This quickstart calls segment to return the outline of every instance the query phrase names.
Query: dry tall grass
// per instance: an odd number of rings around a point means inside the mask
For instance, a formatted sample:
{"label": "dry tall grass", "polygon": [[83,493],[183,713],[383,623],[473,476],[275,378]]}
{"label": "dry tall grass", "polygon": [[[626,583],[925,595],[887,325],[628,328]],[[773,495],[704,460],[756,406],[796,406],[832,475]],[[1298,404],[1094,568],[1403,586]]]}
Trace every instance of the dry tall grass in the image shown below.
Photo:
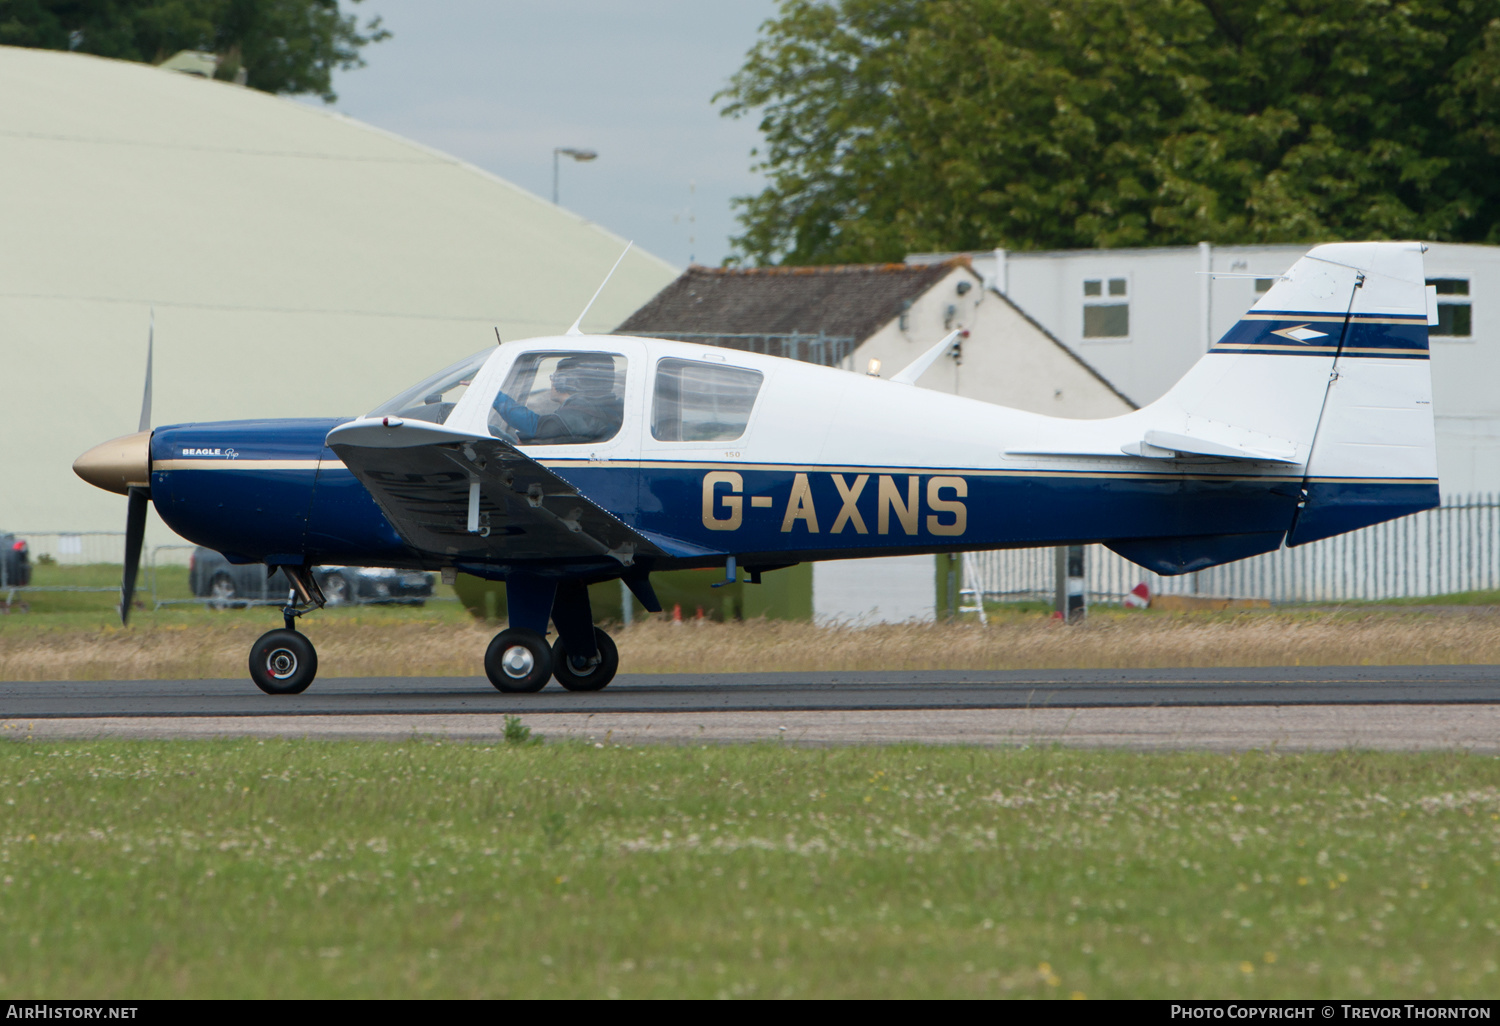
{"label": "dry tall grass", "polygon": [[[818,628],[806,623],[775,622],[673,624],[653,620],[615,631],[624,672],[952,670],[1418,664],[1500,664],[1500,616],[1379,612],[1368,615],[1244,615],[1235,617],[1097,616],[1077,628],[1039,618],[1015,618],[990,624],[883,626],[864,629]],[[71,631],[9,632],[0,636],[0,680],[225,678],[245,676],[248,647],[266,624],[248,624]],[[324,676],[476,676],[493,626],[424,622],[369,624],[309,620],[305,627],[317,645]]]}

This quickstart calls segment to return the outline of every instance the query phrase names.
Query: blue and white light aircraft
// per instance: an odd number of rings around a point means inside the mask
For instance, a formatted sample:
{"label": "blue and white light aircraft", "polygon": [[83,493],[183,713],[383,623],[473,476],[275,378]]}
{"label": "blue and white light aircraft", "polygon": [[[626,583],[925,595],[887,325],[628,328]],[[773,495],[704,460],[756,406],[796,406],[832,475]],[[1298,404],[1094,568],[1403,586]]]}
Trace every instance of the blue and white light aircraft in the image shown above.
{"label": "blue and white light aircraft", "polygon": [[97,446],[74,464],[85,481],[130,496],[122,614],[128,617],[148,501],[180,536],[242,562],[282,570],[292,586],[283,626],[257,640],[250,655],[251,677],[268,694],[301,693],[316,676],[316,652],[295,619],[323,604],[311,568],[339,564],[461,572],[505,582],[510,620],[488,647],[485,672],[501,692],[537,692],[553,677],[575,692],[604,688],[619,666],[615,645],[593,622],[586,585],[621,578],[648,610],[659,610],[649,577],[655,571],[723,565],[731,579],[811,560],[1100,542],[1158,574],[1177,574],[1329,537],[1439,504],[1427,339],[1437,308],[1416,242],[1321,245],[1307,253],[1162,399],[1110,420],[1067,421],[913,387],[918,376],[948,347],[946,338],[891,380],[727,349],[646,338],[568,334],[500,344],[441,371],[359,418],[218,422],[148,428],[149,386],[141,432]]}

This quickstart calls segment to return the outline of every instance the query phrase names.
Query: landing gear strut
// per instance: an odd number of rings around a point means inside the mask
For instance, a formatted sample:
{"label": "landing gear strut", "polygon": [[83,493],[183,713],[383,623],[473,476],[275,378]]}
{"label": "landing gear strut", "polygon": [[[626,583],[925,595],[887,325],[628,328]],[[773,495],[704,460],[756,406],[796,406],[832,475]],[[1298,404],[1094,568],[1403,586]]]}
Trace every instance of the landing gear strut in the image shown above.
{"label": "landing gear strut", "polygon": [[296,618],[326,604],[326,599],[308,567],[282,566],[281,570],[291,584],[291,600],[282,610],[285,627],[265,633],[253,645],[250,652],[249,669],[252,679],[264,693],[276,695],[298,694],[305,691],[315,678],[317,671],[317,653],[310,640],[295,629]]}

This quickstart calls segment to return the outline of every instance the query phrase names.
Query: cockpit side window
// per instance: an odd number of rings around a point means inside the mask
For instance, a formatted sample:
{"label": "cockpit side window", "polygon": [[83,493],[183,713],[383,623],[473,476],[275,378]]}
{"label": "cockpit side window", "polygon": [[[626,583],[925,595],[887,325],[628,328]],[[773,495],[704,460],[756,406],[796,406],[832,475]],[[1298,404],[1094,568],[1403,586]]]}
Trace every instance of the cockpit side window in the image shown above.
{"label": "cockpit side window", "polygon": [[491,347],[442,370],[383,404],[367,415],[372,418],[391,416],[443,424],[476,375],[495,350]]}
{"label": "cockpit side window", "polygon": [[623,355],[604,352],[563,351],[524,354],[517,359],[493,405],[491,430],[513,433],[522,444],[580,444],[605,442],[617,435],[622,425],[627,361]]}
{"label": "cockpit side window", "polygon": [[676,359],[663,359],[658,364],[652,412],[652,435],[660,441],[727,441],[739,438],[744,432],[763,380],[759,371],[716,364]]}

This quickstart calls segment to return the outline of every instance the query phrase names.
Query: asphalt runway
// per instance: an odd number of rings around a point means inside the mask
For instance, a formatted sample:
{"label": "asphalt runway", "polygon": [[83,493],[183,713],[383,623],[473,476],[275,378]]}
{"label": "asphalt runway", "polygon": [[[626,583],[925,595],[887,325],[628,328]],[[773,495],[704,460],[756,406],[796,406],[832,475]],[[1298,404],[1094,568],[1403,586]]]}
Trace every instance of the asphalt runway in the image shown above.
{"label": "asphalt runway", "polygon": [[500,694],[483,678],[318,678],[307,692],[294,696],[265,696],[247,679],[221,680],[0,682],[0,719],[413,715],[854,711],[1311,706],[1342,705],[1500,705],[1500,666],[1406,666],[1333,668],[1097,670],[973,672],[622,674],[602,693],[571,693],[554,684],[534,695]]}
{"label": "asphalt runway", "polygon": [[0,683],[0,740],[277,738],[500,741],[507,715],[520,715],[527,726],[547,739],[609,744],[787,743],[805,745],[920,743],[1002,746],[1056,745],[1143,750],[1442,750],[1500,754],[1500,667],[1363,667],[1232,670],[1155,670],[795,674],[623,675],[603,693],[573,695],[553,686],[535,695],[501,695],[482,678],[325,678],[301,696],[265,697],[247,680]]}

